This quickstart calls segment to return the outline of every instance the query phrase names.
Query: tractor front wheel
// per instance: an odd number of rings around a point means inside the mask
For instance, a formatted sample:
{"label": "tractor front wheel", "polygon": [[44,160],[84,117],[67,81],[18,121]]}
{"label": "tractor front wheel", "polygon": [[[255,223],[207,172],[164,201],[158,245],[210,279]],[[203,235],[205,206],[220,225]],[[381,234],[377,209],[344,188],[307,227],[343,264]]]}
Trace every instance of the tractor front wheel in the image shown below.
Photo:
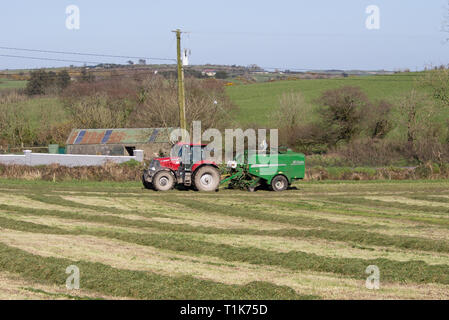
{"label": "tractor front wheel", "polygon": [[153,183],[155,190],[160,191],[168,191],[174,188],[175,184],[175,178],[173,174],[171,172],[167,171],[161,171],[154,176]]}
{"label": "tractor front wheel", "polygon": [[220,180],[220,174],[218,170],[214,167],[210,166],[206,166],[197,170],[194,180],[195,186],[198,191],[203,192],[211,192],[215,191],[219,188]]}
{"label": "tractor front wheel", "polygon": [[271,185],[271,189],[276,192],[279,192],[287,190],[289,185],[288,181],[286,177],[281,175],[277,175],[272,181]]}
{"label": "tractor front wheel", "polygon": [[148,180],[147,182],[144,174],[142,177],[142,182],[145,188],[145,189],[149,189],[149,190],[153,189],[153,184],[148,182]]}

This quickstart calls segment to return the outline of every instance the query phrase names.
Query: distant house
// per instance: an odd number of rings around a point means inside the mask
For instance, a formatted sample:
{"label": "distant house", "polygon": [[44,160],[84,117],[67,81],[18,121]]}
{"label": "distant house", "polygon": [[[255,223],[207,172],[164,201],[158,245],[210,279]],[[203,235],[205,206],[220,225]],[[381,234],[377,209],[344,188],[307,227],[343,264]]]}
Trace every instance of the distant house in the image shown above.
{"label": "distant house", "polygon": [[67,154],[104,155],[118,156],[133,155],[134,150],[143,150],[146,159],[150,159],[156,156],[163,154],[168,155],[171,149],[172,145],[170,141],[170,134],[175,128],[148,128],[144,129],[73,129],[67,140],[66,145]]}
{"label": "distant house", "polygon": [[203,76],[213,77],[216,76],[217,72],[216,70],[210,69],[205,69],[207,70],[203,70],[202,73]]}

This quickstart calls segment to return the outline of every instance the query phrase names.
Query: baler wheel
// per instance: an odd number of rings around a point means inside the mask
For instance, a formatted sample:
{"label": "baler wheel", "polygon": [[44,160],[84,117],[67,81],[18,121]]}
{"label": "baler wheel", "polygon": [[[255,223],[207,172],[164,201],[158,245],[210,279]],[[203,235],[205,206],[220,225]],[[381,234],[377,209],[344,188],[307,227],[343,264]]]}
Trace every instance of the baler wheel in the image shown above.
{"label": "baler wheel", "polygon": [[219,171],[215,167],[209,166],[199,168],[195,174],[194,183],[195,187],[198,191],[203,192],[212,192],[218,190],[219,186],[221,180]]}
{"label": "baler wheel", "polygon": [[274,178],[273,179],[271,185],[271,189],[276,192],[279,192],[287,190],[289,185],[288,181],[286,177],[281,175],[279,175]]}
{"label": "baler wheel", "polygon": [[155,190],[160,191],[168,191],[174,188],[175,184],[175,178],[171,172],[167,171],[162,171],[158,173],[154,176],[153,183]]}

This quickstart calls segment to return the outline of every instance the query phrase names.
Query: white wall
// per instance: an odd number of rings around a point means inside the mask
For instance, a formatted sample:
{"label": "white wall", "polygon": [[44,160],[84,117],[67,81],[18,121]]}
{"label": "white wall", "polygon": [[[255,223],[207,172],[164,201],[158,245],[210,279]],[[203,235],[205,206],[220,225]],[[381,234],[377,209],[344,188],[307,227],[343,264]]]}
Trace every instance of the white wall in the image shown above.
{"label": "white wall", "polygon": [[45,154],[33,153],[29,150],[25,150],[23,155],[0,155],[0,163],[8,165],[14,164],[31,166],[46,165],[57,164],[68,167],[87,166],[100,166],[106,163],[106,162],[121,163],[127,162],[131,160],[135,160],[139,162],[144,162],[144,152],[141,150],[134,150],[134,156],[107,156],[85,155],[71,155],[49,154]]}

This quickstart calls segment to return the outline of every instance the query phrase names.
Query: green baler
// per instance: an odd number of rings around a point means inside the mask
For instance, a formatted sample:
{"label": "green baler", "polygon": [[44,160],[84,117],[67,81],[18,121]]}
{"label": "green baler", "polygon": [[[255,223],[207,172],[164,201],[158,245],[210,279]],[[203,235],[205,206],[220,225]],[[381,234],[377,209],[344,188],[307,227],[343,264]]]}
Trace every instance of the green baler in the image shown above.
{"label": "green baler", "polygon": [[262,185],[269,186],[272,191],[285,191],[296,180],[304,179],[305,175],[305,155],[293,152],[289,149],[280,149],[273,153],[269,152],[264,153],[252,152],[246,152],[242,155],[238,155],[234,161],[228,163],[227,173],[227,177],[221,181],[222,184],[229,182],[229,188],[246,189],[253,192],[257,186]]}

